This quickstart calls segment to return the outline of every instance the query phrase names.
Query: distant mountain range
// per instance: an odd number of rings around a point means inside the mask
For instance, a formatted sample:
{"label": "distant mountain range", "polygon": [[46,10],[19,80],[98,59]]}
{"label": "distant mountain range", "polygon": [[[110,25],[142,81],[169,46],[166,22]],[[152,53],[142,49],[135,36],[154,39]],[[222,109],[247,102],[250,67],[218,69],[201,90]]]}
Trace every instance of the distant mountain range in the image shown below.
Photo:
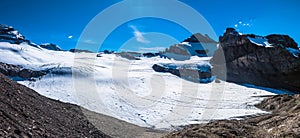
{"label": "distant mountain range", "polygon": [[[117,55],[124,57],[128,59],[138,60],[140,56],[151,57],[158,56],[178,60],[189,60],[192,56],[205,57],[212,57],[211,62],[213,69],[213,76],[219,76],[220,79],[240,83],[248,83],[263,86],[289,90],[294,91],[300,91],[300,81],[297,76],[300,76],[300,62],[299,57],[300,51],[297,43],[287,35],[282,35],[274,34],[266,36],[259,36],[252,34],[241,34],[232,28],[227,28],[226,32],[219,38],[219,42],[215,41],[208,36],[197,33],[184,40],[179,44],[173,45],[158,53],[147,53],[125,52],[117,53]],[[8,42],[14,44],[19,44],[24,43],[34,47],[57,51],[61,51],[60,47],[51,43],[37,45],[28,40],[16,30],[13,27],[5,25],[0,25],[0,42]],[[70,52],[90,52],[86,50],[71,49]]]}

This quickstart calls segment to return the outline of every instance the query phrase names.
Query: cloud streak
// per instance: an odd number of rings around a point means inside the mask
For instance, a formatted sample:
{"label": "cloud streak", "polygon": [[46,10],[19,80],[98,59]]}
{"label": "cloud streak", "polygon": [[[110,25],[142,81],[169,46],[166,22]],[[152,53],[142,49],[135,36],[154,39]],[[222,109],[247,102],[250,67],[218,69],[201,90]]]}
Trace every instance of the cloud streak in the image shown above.
{"label": "cloud streak", "polygon": [[150,48],[146,47],[140,47],[139,50],[139,52],[143,53],[148,52],[156,52],[163,51],[167,48],[165,47],[148,47]]}
{"label": "cloud streak", "polygon": [[132,30],[133,28],[133,33],[136,39],[136,41],[141,42],[139,43],[143,43],[146,44],[151,42],[145,38],[144,35],[145,33],[139,31],[136,27],[136,26],[131,25],[129,26]]}
{"label": "cloud streak", "polygon": [[89,39],[82,41],[87,44],[96,44],[98,43],[92,40]]}

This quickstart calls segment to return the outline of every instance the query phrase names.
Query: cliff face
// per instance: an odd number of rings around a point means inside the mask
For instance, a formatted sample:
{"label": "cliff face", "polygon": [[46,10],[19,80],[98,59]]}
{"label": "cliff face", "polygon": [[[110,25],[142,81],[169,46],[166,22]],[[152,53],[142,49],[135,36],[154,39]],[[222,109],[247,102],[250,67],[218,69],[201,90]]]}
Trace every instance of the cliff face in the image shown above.
{"label": "cliff face", "polygon": [[[219,47],[215,53],[211,61],[215,75],[220,76],[220,79],[238,83],[248,83],[261,86],[276,88],[280,89],[284,89],[292,91],[300,92],[300,59],[298,56],[300,52],[297,44],[293,39],[286,35],[271,35],[264,37],[253,35],[254,34],[242,35],[240,34],[232,28],[228,28],[224,34],[224,35],[219,38]],[[221,68],[226,67],[226,70]]]}

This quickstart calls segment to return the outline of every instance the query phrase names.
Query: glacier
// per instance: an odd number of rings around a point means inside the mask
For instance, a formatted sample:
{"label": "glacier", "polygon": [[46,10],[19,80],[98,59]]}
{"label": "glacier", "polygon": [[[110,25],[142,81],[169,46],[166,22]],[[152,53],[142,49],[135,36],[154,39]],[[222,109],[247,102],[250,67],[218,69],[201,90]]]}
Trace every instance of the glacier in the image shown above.
{"label": "glacier", "polygon": [[47,70],[48,74],[34,80],[23,80],[17,82],[33,89],[39,93],[47,97],[65,102],[76,104],[93,111],[120,119],[140,126],[161,129],[175,129],[180,126],[191,124],[207,122],[211,120],[237,118],[241,116],[266,113],[253,105],[263,100],[263,96],[276,94],[264,89],[260,89],[223,81],[207,83],[204,84],[187,81],[169,73],[162,73],[156,72],[152,69],[152,65],[158,63],[170,64],[199,63],[208,64],[210,57],[194,57],[185,61],[179,61],[155,57],[150,58],[142,57],[138,60],[129,60],[113,54],[102,54],[101,57],[96,57],[97,53],[75,53],[64,51],[53,51],[24,44],[12,44],[4,42],[0,42],[0,62],[19,65],[25,68],[37,70]]}

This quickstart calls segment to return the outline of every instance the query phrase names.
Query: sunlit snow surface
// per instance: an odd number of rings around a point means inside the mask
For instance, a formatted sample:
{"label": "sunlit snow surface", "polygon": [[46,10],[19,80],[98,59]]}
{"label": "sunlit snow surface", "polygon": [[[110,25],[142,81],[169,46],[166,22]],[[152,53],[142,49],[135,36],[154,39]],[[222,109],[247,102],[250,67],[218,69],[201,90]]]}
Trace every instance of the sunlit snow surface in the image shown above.
{"label": "sunlit snow surface", "polygon": [[254,38],[249,37],[247,38],[251,41],[250,42],[259,46],[272,47],[274,47],[268,42],[267,38],[259,37],[258,36]]}
{"label": "sunlit snow surface", "polygon": [[[47,75],[33,81],[18,81],[23,84],[35,90],[41,94],[48,97],[66,102],[77,104],[94,111],[121,119],[137,125],[156,128],[168,128],[195,123],[201,123],[206,122],[212,119],[224,119],[233,118],[239,116],[250,115],[264,112],[252,106],[263,99],[252,96],[269,95],[274,94],[260,89],[250,88],[232,83],[225,82],[217,83],[214,82],[205,84],[194,83],[182,79],[169,73],[160,73],[153,71],[152,65],[156,63],[174,63],[175,61],[156,57],[152,58],[141,58],[141,60],[128,60],[117,56],[113,54],[103,54],[102,57],[96,57],[96,53],[83,53],[57,52],[33,47],[25,45],[14,45],[6,43],[0,43],[0,61],[6,63],[21,65],[27,68],[42,70],[48,69],[52,69],[53,73]],[[190,60],[186,61],[180,61],[179,63],[206,63],[210,58],[202,58],[194,57]]]}
{"label": "sunlit snow surface", "polygon": [[[249,37],[247,38],[251,41],[250,42],[259,46],[269,47],[273,47],[268,41],[268,39],[263,37],[258,37],[258,36],[254,38]],[[289,52],[295,57],[298,58],[300,53],[300,49],[299,48],[297,49],[292,48],[288,47],[285,47],[281,44],[277,44],[280,46],[284,48]]]}

